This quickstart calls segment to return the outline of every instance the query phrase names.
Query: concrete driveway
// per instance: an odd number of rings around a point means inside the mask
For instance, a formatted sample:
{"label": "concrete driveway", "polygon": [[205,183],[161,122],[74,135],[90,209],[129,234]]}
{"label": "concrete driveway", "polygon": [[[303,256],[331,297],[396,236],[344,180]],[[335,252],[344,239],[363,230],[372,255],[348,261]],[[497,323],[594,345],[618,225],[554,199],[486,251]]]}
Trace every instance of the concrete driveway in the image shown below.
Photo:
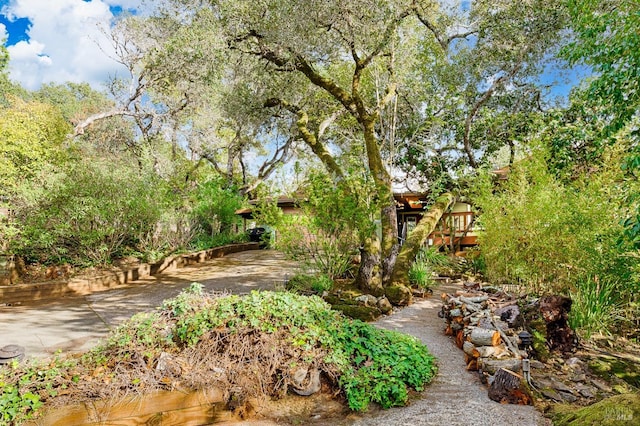
{"label": "concrete driveway", "polygon": [[248,293],[252,290],[266,290],[273,289],[282,284],[286,276],[291,276],[297,272],[297,264],[285,259],[282,253],[272,250],[251,250],[230,255],[203,263],[185,267],[153,277],[131,282],[129,286],[83,296],[65,297],[57,300],[18,306],[0,307],[0,347],[11,344],[23,346],[28,357],[48,357],[59,351],[64,353],[85,351],[93,346],[113,328],[136,313],[151,310],[160,305],[163,300],[174,297],[193,282],[202,283],[207,291],[226,291],[238,294]]}

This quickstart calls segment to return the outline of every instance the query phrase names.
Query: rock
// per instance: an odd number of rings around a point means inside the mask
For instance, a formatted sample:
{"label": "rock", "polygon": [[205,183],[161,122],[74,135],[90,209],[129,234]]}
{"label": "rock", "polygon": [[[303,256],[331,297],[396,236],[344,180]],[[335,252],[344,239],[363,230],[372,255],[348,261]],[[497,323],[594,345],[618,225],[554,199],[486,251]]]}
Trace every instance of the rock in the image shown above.
{"label": "rock", "polygon": [[577,386],[576,384],[576,389],[580,395],[586,398],[592,399],[595,395],[593,391],[590,387],[587,386],[582,384],[578,384]]}
{"label": "rock", "polygon": [[552,383],[550,381],[543,378],[541,378],[537,377],[533,379],[533,382],[534,386],[540,389],[550,388],[552,387]]}
{"label": "rock", "polygon": [[585,382],[586,380],[586,375],[583,373],[577,373],[570,376],[570,380],[574,382]]}
{"label": "rock", "polygon": [[558,402],[562,402],[564,400],[563,399],[559,393],[552,389],[550,389],[546,388],[541,390],[542,395],[549,399],[552,399]]}
{"label": "rock", "polygon": [[392,310],[393,309],[391,304],[387,298],[385,297],[381,297],[377,302],[377,306],[384,315],[389,314]]}
{"label": "rock", "polygon": [[[309,396],[321,390],[320,372],[317,368],[313,368],[310,372],[307,368],[301,367],[296,370],[292,375],[293,383],[293,391],[297,394],[303,396]],[[308,383],[304,384],[308,375],[309,378]]]}
{"label": "rock", "polygon": [[560,395],[563,400],[570,403],[576,402],[578,399],[577,397],[572,394],[568,392],[559,392]]}
{"label": "rock", "polygon": [[613,390],[608,384],[603,381],[597,379],[593,379],[592,382],[593,385],[602,391],[609,393]]}
{"label": "rock", "polygon": [[533,360],[533,358],[530,362],[531,369],[532,368],[541,370],[546,368],[546,365],[543,363],[537,360]]}
{"label": "rock", "polygon": [[303,386],[303,383],[308,374],[308,368],[301,367],[301,368],[296,369],[292,375],[292,378],[294,386],[301,387]]}
{"label": "rock", "polygon": [[583,364],[584,364],[579,358],[575,357],[571,357],[565,361],[565,364],[569,367],[573,369],[582,368]]}
{"label": "rock", "polygon": [[375,296],[368,294],[364,294],[354,298],[354,300],[363,305],[368,306],[376,306],[378,300]]}
{"label": "rock", "polygon": [[572,388],[571,388],[562,382],[553,378],[550,379],[551,383],[551,386],[556,390],[563,392],[572,392]]}
{"label": "rock", "polygon": [[411,289],[403,285],[396,285],[385,288],[385,294],[390,302],[394,305],[399,306],[405,306],[411,303],[413,298],[412,294]]}

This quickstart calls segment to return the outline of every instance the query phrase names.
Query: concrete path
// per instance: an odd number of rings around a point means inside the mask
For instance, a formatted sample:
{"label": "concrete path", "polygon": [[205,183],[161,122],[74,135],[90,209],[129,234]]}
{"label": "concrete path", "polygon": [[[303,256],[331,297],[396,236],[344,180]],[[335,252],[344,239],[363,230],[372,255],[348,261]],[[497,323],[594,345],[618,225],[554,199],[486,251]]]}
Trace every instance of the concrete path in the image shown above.
{"label": "concrete path", "polygon": [[68,297],[53,301],[6,307],[0,307],[0,347],[10,344],[15,344],[25,347],[27,357],[47,357],[59,351],[64,353],[84,351],[92,347],[114,327],[136,313],[151,310],[160,305],[163,300],[174,297],[193,282],[201,282],[207,291],[228,291],[236,293],[245,293],[259,289],[272,289],[283,282],[285,275],[292,276],[296,271],[296,264],[286,260],[281,253],[270,250],[252,250],[233,254],[201,264],[189,266],[146,279],[133,282],[129,286],[83,296]]}

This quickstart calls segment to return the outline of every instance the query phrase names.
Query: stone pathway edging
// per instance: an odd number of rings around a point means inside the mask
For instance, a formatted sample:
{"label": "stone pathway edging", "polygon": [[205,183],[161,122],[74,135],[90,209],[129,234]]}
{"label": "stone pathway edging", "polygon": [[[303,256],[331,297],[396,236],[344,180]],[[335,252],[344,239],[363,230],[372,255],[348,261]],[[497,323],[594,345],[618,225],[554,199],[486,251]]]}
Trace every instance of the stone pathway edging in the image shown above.
{"label": "stone pathway edging", "polygon": [[74,295],[86,295],[97,292],[129,285],[135,281],[178,269],[186,266],[204,262],[215,258],[219,258],[229,254],[250,250],[259,250],[259,243],[243,243],[223,246],[197,252],[171,256],[153,264],[142,264],[126,270],[110,272],[99,276],[87,278],[73,278],[66,280],[59,280],[29,284],[20,284],[0,287],[0,303],[10,305],[27,301],[39,301]]}

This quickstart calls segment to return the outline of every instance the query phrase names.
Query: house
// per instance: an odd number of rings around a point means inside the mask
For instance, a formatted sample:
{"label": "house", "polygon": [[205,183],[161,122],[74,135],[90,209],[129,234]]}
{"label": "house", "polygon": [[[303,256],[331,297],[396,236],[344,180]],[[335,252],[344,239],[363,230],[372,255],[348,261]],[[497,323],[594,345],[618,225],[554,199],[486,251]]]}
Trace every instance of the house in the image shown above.
{"label": "house", "polygon": [[[474,213],[470,204],[457,201],[449,211],[443,215],[435,230],[428,237],[428,246],[441,246],[446,245],[458,249],[477,245],[477,236],[474,230]],[[418,224],[424,212],[424,207],[428,202],[427,194],[421,193],[408,192],[406,193],[393,193],[396,204],[399,237],[401,242],[405,241],[408,235]],[[304,198],[300,195],[296,197],[278,197],[277,206],[286,214],[295,215],[301,212],[299,204]],[[249,207],[235,211],[244,219],[244,228],[246,231],[248,221],[253,220],[253,209]],[[255,200],[249,203],[255,205]]]}
{"label": "house", "polygon": [[[290,197],[286,197],[282,196],[277,198],[277,207],[285,214],[289,215],[293,215],[300,214],[301,210],[299,206],[300,201],[304,200],[302,196]],[[246,231],[248,228],[248,221],[253,220],[253,207],[236,210],[235,214],[241,216],[243,219],[243,229]],[[248,203],[254,206],[257,204],[257,200],[252,200]]]}
{"label": "house", "polygon": [[[435,229],[428,237],[427,246],[452,246],[456,249],[478,245],[474,225],[474,213],[471,204],[460,201],[456,201],[449,211],[444,214]],[[421,193],[394,193],[398,219],[398,230],[401,241],[406,240],[407,236],[418,224],[424,212],[424,206],[428,204],[427,194]]]}

